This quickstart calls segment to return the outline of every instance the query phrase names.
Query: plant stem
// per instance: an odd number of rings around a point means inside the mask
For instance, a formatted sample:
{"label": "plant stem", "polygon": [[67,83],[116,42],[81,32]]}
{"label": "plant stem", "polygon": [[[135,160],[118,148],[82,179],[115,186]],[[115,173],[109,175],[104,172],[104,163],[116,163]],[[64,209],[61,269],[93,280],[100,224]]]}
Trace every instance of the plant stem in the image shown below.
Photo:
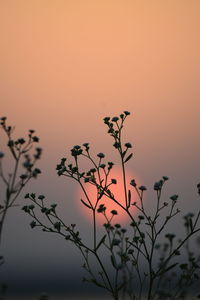
{"label": "plant stem", "polygon": [[102,263],[100,258],[99,257],[99,256],[95,250],[94,252],[93,252],[97,259],[102,269],[102,270],[104,273],[108,282],[110,289],[111,292],[115,299],[116,300],[118,300],[118,298],[115,298],[115,293],[114,291],[108,275],[106,269],[104,267],[103,263]]}
{"label": "plant stem", "polygon": [[123,184],[124,188],[125,200],[126,208],[128,208],[128,202],[127,195],[126,180],[126,175],[125,168],[122,156],[121,159],[122,166],[123,180]]}
{"label": "plant stem", "polygon": [[96,249],[96,213],[94,208],[93,211],[93,228],[94,242],[94,249]]}

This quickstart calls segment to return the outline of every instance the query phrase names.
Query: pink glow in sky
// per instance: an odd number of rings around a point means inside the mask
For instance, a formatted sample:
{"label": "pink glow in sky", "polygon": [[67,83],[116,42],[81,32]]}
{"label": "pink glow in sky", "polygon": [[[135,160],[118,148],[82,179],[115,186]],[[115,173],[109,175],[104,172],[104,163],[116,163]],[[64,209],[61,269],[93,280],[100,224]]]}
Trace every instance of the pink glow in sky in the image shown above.
{"label": "pink glow in sky", "polygon": [[[199,133],[200,123],[199,119],[200,105],[200,0],[194,0],[63,0],[0,0],[0,116],[7,116],[9,124],[16,125],[16,136],[24,136],[28,129],[35,129],[41,141],[40,146],[44,148],[44,154],[39,166],[42,170],[41,179],[33,183],[29,190],[44,194],[53,202],[58,201],[62,213],[68,221],[73,223],[77,219],[83,223],[83,228],[87,225],[78,206],[81,199],[77,199],[77,185],[57,176],[55,168],[61,157],[69,157],[71,146],[90,142],[93,154],[104,152],[108,161],[112,159],[118,164],[117,152],[112,148],[113,140],[107,134],[107,129],[102,121],[103,117],[120,114],[124,110],[129,110],[131,114],[125,126],[124,142],[133,143],[134,160],[130,161],[129,167],[140,179],[141,183],[150,187],[164,175],[169,176],[168,194],[180,193],[183,204],[192,207],[195,196],[195,186],[200,180],[200,166],[199,162],[200,144]],[[13,214],[13,218],[8,219],[8,236],[14,233],[14,239],[7,240],[10,256],[16,264],[12,263],[10,269],[22,260],[27,259],[26,267],[33,257],[45,257],[46,251],[42,235],[37,249],[31,247],[33,235],[24,231],[29,222],[22,213]],[[49,256],[55,257],[55,251],[61,251],[61,247],[55,250],[54,239],[48,249]],[[22,245],[16,242],[22,239],[31,242]],[[20,226],[14,228],[12,220]],[[11,251],[15,246],[16,252]]]}

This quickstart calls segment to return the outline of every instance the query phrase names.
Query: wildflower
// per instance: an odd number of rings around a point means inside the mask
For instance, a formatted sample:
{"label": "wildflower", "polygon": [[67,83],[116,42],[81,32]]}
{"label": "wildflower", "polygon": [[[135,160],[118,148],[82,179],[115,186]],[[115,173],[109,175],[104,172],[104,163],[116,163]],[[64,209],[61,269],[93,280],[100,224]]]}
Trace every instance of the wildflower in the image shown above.
{"label": "wildflower", "polygon": [[107,166],[104,164],[100,164],[100,166],[99,167],[103,169]]}
{"label": "wildflower", "polygon": [[19,138],[17,141],[18,143],[22,145],[23,143],[24,145],[25,141],[23,138]]}
{"label": "wildflower", "polygon": [[98,209],[97,210],[98,213],[103,213],[106,209],[107,208],[103,205],[105,204],[100,204]]}
{"label": "wildflower", "polygon": [[2,117],[0,118],[2,121],[6,121],[7,117]]}
{"label": "wildflower", "polygon": [[76,157],[82,154],[82,150],[80,146],[78,145],[74,146],[71,150],[71,155],[75,157]]}
{"label": "wildflower", "polygon": [[137,224],[135,220],[133,220],[130,225],[130,226],[135,227]]}
{"label": "wildflower", "polygon": [[145,234],[142,232],[141,231],[140,235],[143,240],[145,238]]}
{"label": "wildflower", "polygon": [[83,146],[87,149],[85,150],[89,150],[89,143],[84,143]]}
{"label": "wildflower", "polygon": [[[62,168],[59,170],[58,171],[57,173],[59,177],[60,176],[63,174],[63,169]],[[58,169],[58,166],[57,167]]]}
{"label": "wildflower", "polygon": [[42,152],[42,148],[39,148],[39,147],[34,150],[36,150],[36,154],[34,156],[35,159],[40,159]]}
{"label": "wildflower", "polygon": [[39,168],[35,168],[32,173],[32,175],[35,179],[39,173],[40,174],[41,174],[41,170]]}
{"label": "wildflower", "polygon": [[105,124],[109,124],[110,117],[106,117],[103,119]]}
{"label": "wildflower", "polygon": [[9,140],[7,145],[9,146],[7,147],[13,147],[14,145],[14,141],[13,140]]}
{"label": "wildflower", "polygon": [[118,224],[115,224],[116,229],[117,228],[120,228],[121,226],[121,225],[117,223]]}
{"label": "wildflower", "polygon": [[133,238],[133,242],[138,243],[139,239],[139,236],[136,236]]}
{"label": "wildflower", "polygon": [[128,254],[133,254],[134,250],[133,249],[129,249],[128,252]]}
{"label": "wildflower", "polygon": [[113,239],[112,244],[114,246],[116,246],[120,244],[120,240],[118,239]]}
{"label": "wildflower", "polygon": [[39,138],[37,136],[33,136],[32,139],[34,142],[39,142]]}
{"label": "wildflower", "polygon": [[128,111],[124,111],[124,113],[126,116],[130,115],[130,112]]}
{"label": "wildflower", "polygon": [[23,165],[26,169],[28,169],[32,168],[33,164],[30,164],[32,163],[28,160],[24,162]]}
{"label": "wildflower", "polygon": [[108,170],[112,169],[112,168],[114,164],[113,162],[108,162]]}
{"label": "wildflower", "polygon": [[29,209],[32,210],[36,207],[33,205],[29,205]]}
{"label": "wildflower", "polygon": [[73,167],[72,169],[72,173],[76,173],[78,170],[78,168],[77,167]]}
{"label": "wildflower", "polygon": [[111,179],[111,183],[113,184],[117,184],[117,180],[115,179]]}
{"label": "wildflower", "polygon": [[103,153],[99,153],[98,152],[97,157],[102,158],[106,157],[105,156]]}
{"label": "wildflower", "polygon": [[130,183],[130,185],[132,185],[134,187],[138,186],[137,185],[134,179],[132,179]]}
{"label": "wildflower", "polygon": [[31,129],[29,130],[30,134],[32,134],[36,131]]}
{"label": "wildflower", "polygon": [[22,174],[21,176],[20,174],[20,178],[23,180],[27,178],[28,176],[26,174]]}
{"label": "wildflower", "polygon": [[169,233],[164,236],[169,239],[170,242],[172,242],[172,241],[175,237],[175,235],[173,234],[169,234]]}
{"label": "wildflower", "polygon": [[77,150],[81,148],[79,145],[75,145],[73,148]]}
{"label": "wildflower", "polygon": [[154,190],[159,191],[157,190],[161,190],[162,184],[162,182],[160,181],[156,182],[155,182],[154,186]]}
{"label": "wildflower", "polygon": [[30,211],[30,208],[29,210],[28,206],[23,206],[22,209],[23,210],[27,213],[31,212]]}
{"label": "wildflower", "polygon": [[125,142],[125,147],[129,148],[133,148],[132,147],[131,143],[127,142],[126,144]]}
{"label": "wildflower", "polygon": [[116,142],[112,145],[117,149],[120,148],[120,143]]}
{"label": "wildflower", "polygon": [[173,195],[169,198],[173,201],[176,201],[178,199],[178,195]]}
{"label": "wildflower", "polygon": [[139,189],[142,191],[144,191],[148,189],[144,186],[140,186]]}
{"label": "wildflower", "polygon": [[56,208],[57,206],[58,205],[54,203],[52,204],[51,205],[52,208]]}
{"label": "wildflower", "polygon": [[111,127],[108,131],[108,133],[112,134],[114,131],[113,127],[112,129]]}
{"label": "wildflower", "polygon": [[46,208],[46,212],[45,210],[46,215],[49,215],[51,212],[51,210]]}
{"label": "wildflower", "polygon": [[55,222],[54,224],[54,228],[58,231],[60,231],[61,227],[61,223],[59,222]]}
{"label": "wildflower", "polygon": [[33,220],[30,224],[31,228],[34,228],[36,226],[36,222],[34,221]]}
{"label": "wildflower", "polygon": [[2,152],[0,152],[0,158],[3,158],[4,157],[4,153]]}
{"label": "wildflower", "polygon": [[113,117],[112,120],[114,122],[116,122],[120,119],[117,117]]}
{"label": "wildflower", "polygon": [[200,183],[197,184],[198,193],[200,194]]}
{"label": "wildflower", "polygon": [[116,210],[112,210],[111,213],[113,215],[117,215],[118,214]]}

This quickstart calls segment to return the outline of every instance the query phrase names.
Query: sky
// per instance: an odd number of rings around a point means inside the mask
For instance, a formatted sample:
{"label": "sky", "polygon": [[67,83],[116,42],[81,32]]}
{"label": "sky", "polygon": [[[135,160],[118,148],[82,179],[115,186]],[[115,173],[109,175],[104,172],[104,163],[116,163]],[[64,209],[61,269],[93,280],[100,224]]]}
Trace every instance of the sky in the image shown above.
{"label": "sky", "polygon": [[[180,193],[182,209],[195,209],[197,195],[195,188],[200,179],[199,152],[200,148],[199,131],[200,88],[199,82],[200,70],[200,0],[92,0],[0,0],[0,37],[1,41],[0,54],[0,115],[8,117],[8,123],[16,126],[16,136],[25,136],[28,129],[34,128],[40,138],[40,145],[45,151],[38,165],[42,170],[41,177],[28,186],[25,190],[45,194],[51,203],[57,201],[61,208],[60,212],[70,223],[78,222],[86,234],[89,222],[79,207],[80,202],[77,198],[77,186],[71,182],[56,175],[55,167],[60,158],[67,156],[74,145],[90,142],[94,153],[104,152],[110,160],[113,156],[117,163],[117,156],[112,146],[113,141],[108,135],[102,120],[105,116],[115,116],[126,110],[131,112],[124,130],[124,140],[133,143],[134,157],[127,168],[150,190],[156,180],[165,175],[170,177],[166,194]],[[73,248],[57,237],[49,236],[29,228],[30,218],[18,209],[11,211],[7,219],[4,236],[3,250],[6,255],[6,263],[2,272],[16,291],[23,290],[23,282],[36,293],[50,289],[51,283],[56,281],[58,288],[73,292],[70,288],[75,281],[80,290],[84,290],[81,280],[81,261]],[[23,195],[18,201],[24,204]]]}

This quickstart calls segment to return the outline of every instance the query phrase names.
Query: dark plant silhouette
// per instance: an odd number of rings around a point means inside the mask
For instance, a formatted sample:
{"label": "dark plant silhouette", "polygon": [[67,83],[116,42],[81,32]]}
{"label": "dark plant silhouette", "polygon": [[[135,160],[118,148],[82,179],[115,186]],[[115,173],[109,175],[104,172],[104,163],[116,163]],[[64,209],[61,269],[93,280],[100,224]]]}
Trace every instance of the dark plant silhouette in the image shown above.
{"label": "dark plant silhouette", "polygon": [[[112,193],[112,186],[118,184],[116,178],[109,178],[115,166],[113,162],[105,162],[105,154],[100,151],[95,158],[91,155],[89,143],[74,146],[71,150],[72,162],[65,158],[62,158],[56,169],[59,176],[64,176],[76,181],[83,191],[84,199],[79,200],[91,213],[93,224],[93,241],[91,245],[82,235],[75,224],[67,224],[59,216],[56,209],[57,203],[48,206],[44,195],[37,196],[33,193],[26,194],[25,198],[33,202],[22,209],[31,216],[33,220],[29,225],[33,228],[38,227],[47,232],[56,233],[72,243],[79,249],[84,261],[83,267],[88,275],[83,280],[90,282],[108,291],[114,299],[142,299],[145,295],[145,299],[184,299],[188,289],[194,282],[199,280],[199,258],[194,251],[191,251],[190,244],[200,230],[199,222],[200,210],[194,214],[189,213],[185,216],[183,226],[185,232],[182,237],[177,237],[175,232],[168,233],[167,225],[179,216],[180,211],[177,207],[178,195],[174,194],[167,199],[162,200],[162,191],[169,177],[164,176],[154,184],[155,197],[153,206],[150,213],[144,196],[147,192],[147,187],[137,183],[134,179],[127,183],[126,166],[133,156],[131,142],[122,142],[122,133],[125,120],[131,114],[126,110],[118,117],[105,117],[104,122],[108,128],[108,134],[115,140],[113,145],[119,156],[123,181],[124,203],[120,202],[119,195]],[[111,217],[107,212],[106,204],[109,200],[114,203],[126,213],[130,221],[126,228],[115,222],[115,217],[118,213],[116,209],[111,210]],[[103,226],[104,234],[97,226],[98,214],[103,214],[105,221]],[[86,189],[87,185],[92,185],[96,190],[96,198],[91,198]],[[81,159],[86,159],[92,167],[85,171],[81,169]],[[137,195],[137,199],[132,200],[133,190]],[[91,267],[96,260],[96,268]],[[46,221],[42,218],[40,214],[45,215]],[[200,183],[197,188],[200,195]],[[136,207],[133,214],[131,207]],[[177,222],[181,223],[179,218]]]}
{"label": "dark plant silhouette", "polygon": [[[4,224],[9,210],[14,207],[17,206],[16,201],[23,189],[32,178],[36,178],[41,172],[38,168],[35,167],[37,162],[41,157],[42,149],[38,147],[35,148],[33,153],[32,149],[34,145],[39,142],[39,138],[34,135],[34,130],[29,130],[28,136],[27,140],[20,138],[14,139],[13,135],[14,127],[7,125],[5,116],[0,119],[0,128],[5,134],[7,138],[7,146],[9,150],[8,155],[10,151],[11,156],[6,159],[5,154],[0,150],[0,182],[1,186],[0,203],[0,265],[4,264],[4,257],[1,252],[2,237]],[[5,295],[6,289],[6,285],[2,284],[1,293],[2,297],[6,296]],[[9,164],[10,170],[5,169],[3,165],[5,158],[7,164]]]}

